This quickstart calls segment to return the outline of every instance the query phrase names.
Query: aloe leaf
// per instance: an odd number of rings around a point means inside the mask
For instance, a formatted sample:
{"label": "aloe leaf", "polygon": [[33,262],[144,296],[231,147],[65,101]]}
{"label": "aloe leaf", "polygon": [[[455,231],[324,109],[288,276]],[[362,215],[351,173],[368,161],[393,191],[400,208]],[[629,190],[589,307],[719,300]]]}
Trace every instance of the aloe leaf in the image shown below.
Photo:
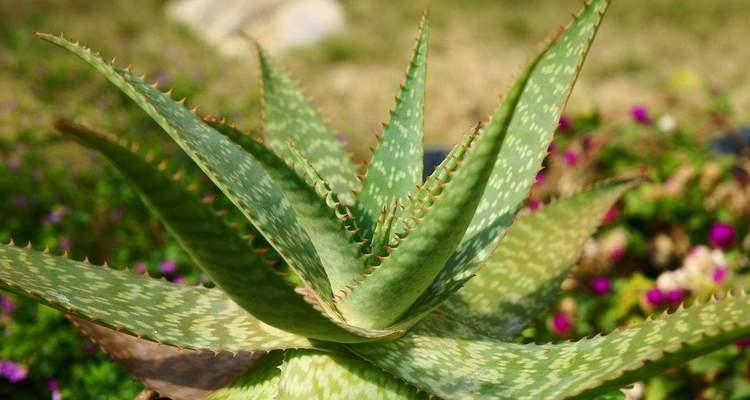
{"label": "aloe leaf", "polygon": [[122,139],[113,138],[82,126],[60,120],[55,127],[82,144],[100,151],[138,191],[145,202],[161,219],[195,261],[220,288],[239,305],[259,319],[280,329],[305,336],[319,338],[334,338],[348,334],[314,309],[280,276],[268,265],[269,259],[263,255],[265,249],[255,249],[248,238],[243,238],[238,230],[229,225],[210,205],[204,203],[197,193],[189,190],[186,184],[167,174],[165,161],[149,161],[135,150],[139,147]]}
{"label": "aloe leaf", "polygon": [[[356,280],[345,299],[339,302],[339,307],[349,321],[355,325],[378,329],[389,326],[398,320],[431,283],[462,238],[478,204],[503,143],[511,117],[516,112],[520,95],[526,86],[530,74],[544,51],[526,69],[511,88],[499,112],[502,117],[493,120],[482,132],[461,160],[455,159],[454,172],[446,171],[444,180],[434,189],[424,207],[411,216],[414,221],[409,233],[380,265]],[[372,304],[378,305],[374,310]]]}
{"label": "aloe leaf", "polygon": [[395,377],[374,368],[368,363],[350,355],[317,351],[292,350],[286,352],[286,358],[281,368],[278,399],[283,400],[303,400],[314,399],[339,400],[358,399],[411,400],[430,398],[424,392],[418,393],[417,389],[401,381]]}
{"label": "aloe leaf", "polygon": [[[470,264],[450,280],[442,280],[440,275],[429,290],[415,303],[404,322],[408,324],[441,304],[462,320],[493,336],[510,339],[516,336],[532,320],[549,307],[550,303],[559,294],[561,282],[575,263],[585,242],[600,224],[607,212],[624,192],[639,181],[630,179],[603,183],[591,189],[554,202],[537,211],[517,218],[495,252],[482,264]],[[455,296],[442,303],[455,292]]]}
{"label": "aloe leaf", "polygon": [[336,194],[314,167],[295,146],[290,145],[283,160],[261,143],[239,131],[218,121],[207,119],[207,123],[239,145],[259,161],[274,180],[292,206],[298,218],[313,242],[327,275],[331,288],[334,293],[340,290],[354,278],[364,272],[367,264],[360,252],[359,235],[350,212],[339,200]]}
{"label": "aloe leaf", "polygon": [[278,385],[281,372],[280,368],[284,358],[284,353],[280,351],[274,351],[261,359],[248,371],[243,375],[236,379],[225,387],[216,391],[208,397],[208,400],[279,400],[278,393]]}
{"label": "aloe leaf", "polygon": [[[509,126],[506,141],[496,162],[492,175],[474,216],[457,250],[447,262],[445,275],[449,278],[460,272],[464,264],[483,261],[494,251],[505,230],[513,221],[514,215],[526,197],[545,156],[560,117],[610,0],[589,0],[585,7],[553,42],[552,47],[539,62],[532,73],[529,82],[519,102],[519,112],[514,115]],[[490,122],[503,118],[502,111],[497,111]]]}
{"label": "aloe leaf", "polygon": [[178,285],[136,274],[93,265],[10,245],[0,245],[0,284],[11,287],[16,292],[57,309],[89,321],[152,341],[189,349],[219,351],[257,351],[311,346],[310,341],[304,337],[277,329],[254,318],[229,299],[219,290]]}
{"label": "aloe leaf", "polygon": [[263,104],[265,136],[274,150],[281,156],[289,155],[287,143],[292,142],[331,186],[345,204],[352,205],[354,201],[353,190],[359,187],[356,177],[356,170],[351,160],[333,133],[326,125],[318,113],[309,102],[300,88],[268,55],[259,45],[258,54],[263,82]]}
{"label": "aloe leaf", "polygon": [[425,80],[427,60],[427,50],[429,35],[429,15],[425,12],[411,61],[408,67],[405,79],[388,123],[368,165],[362,188],[357,197],[356,209],[357,221],[363,231],[363,237],[370,238],[383,205],[389,205],[396,201],[404,204],[408,195],[414,192],[416,187],[422,182],[423,158]]}
{"label": "aloe leaf", "polygon": [[480,334],[461,323],[433,314],[397,341],[349,346],[353,351],[384,370],[398,375],[411,384],[445,398],[476,399],[529,399],[592,398],[657,373],[687,360],[720,348],[750,334],[750,297],[743,295],[701,304],[602,336],[569,343],[536,345],[506,342]]}
{"label": "aloe leaf", "polygon": [[[228,138],[202,122],[199,118],[181,104],[171,99],[169,95],[148,84],[128,71],[108,64],[99,56],[63,38],[38,32],[38,36],[70,51],[88,63],[126,94],[169,134],[172,139],[181,147],[216,185],[253,224],[256,228],[303,281],[305,298],[326,313],[331,319],[340,320],[326,272],[317,254],[313,243],[295,214],[294,210],[280,189],[258,161],[247,152]],[[384,336],[390,334],[382,332],[366,332],[352,328],[359,335]],[[356,341],[364,339],[352,335],[335,339],[339,341]],[[347,326],[339,321],[341,326]]]}
{"label": "aloe leaf", "polygon": [[173,400],[191,400],[205,398],[212,393],[225,386],[234,378],[248,371],[266,353],[224,353],[200,352],[176,348],[141,339],[73,317],[73,322],[79,330],[93,341],[128,372],[162,397],[168,397]]}

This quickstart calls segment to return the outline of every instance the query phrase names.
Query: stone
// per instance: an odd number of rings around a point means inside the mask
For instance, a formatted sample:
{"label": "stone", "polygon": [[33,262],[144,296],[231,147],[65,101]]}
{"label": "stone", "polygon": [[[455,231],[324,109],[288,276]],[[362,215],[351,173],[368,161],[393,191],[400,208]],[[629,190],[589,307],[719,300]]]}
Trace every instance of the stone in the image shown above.
{"label": "stone", "polygon": [[243,32],[254,38],[272,52],[282,51],[289,48],[316,43],[342,27],[345,21],[343,8],[337,0],[177,0],[167,4],[167,14],[172,18],[186,25],[200,37],[226,55],[235,56],[252,55],[250,47],[245,39],[240,36]]}

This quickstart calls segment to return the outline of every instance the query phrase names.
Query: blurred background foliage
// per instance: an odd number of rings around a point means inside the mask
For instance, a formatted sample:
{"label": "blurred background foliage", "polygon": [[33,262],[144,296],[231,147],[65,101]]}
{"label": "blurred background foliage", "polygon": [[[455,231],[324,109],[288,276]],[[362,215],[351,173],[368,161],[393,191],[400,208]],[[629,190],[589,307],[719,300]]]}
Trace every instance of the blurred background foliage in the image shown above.
{"label": "blurred background foliage", "polygon": [[[704,1],[700,0],[615,0],[561,123],[559,133],[524,212],[532,212],[551,199],[574,192],[600,179],[630,173],[643,173],[653,180],[631,193],[609,213],[605,227],[587,245],[576,272],[565,281],[564,299],[525,334],[522,340],[538,342],[577,338],[638,322],[650,314],[747,286],[750,206],[750,158],[740,129],[750,110],[750,48],[742,45],[750,18],[750,2],[743,0]],[[123,180],[100,158],[58,137],[50,128],[54,117],[65,116],[141,142],[183,167],[203,185],[206,197],[213,190],[149,119],[83,64],[55,48],[34,39],[33,31],[63,32],[169,86],[204,113],[225,116],[247,129],[258,130],[260,118],[258,78],[250,48],[247,57],[225,58],[180,25],[165,18],[163,1],[0,0],[0,238],[51,250],[163,277],[182,285],[205,281]],[[433,149],[442,150],[493,109],[499,96],[536,45],[579,8],[580,0],[431,0],[433,26],[427,98],[427,142]],[[425,2],[345,0],[346,28],[318,44],[276,54],[305,85],[359,160],[365,159],[396,92]],[[127,377],[56,311],[0,293],[0,399],[132,399],[142,386]],[[651,399],[750,399],[750,342],[741,342],[635,386],[629,395]]]}

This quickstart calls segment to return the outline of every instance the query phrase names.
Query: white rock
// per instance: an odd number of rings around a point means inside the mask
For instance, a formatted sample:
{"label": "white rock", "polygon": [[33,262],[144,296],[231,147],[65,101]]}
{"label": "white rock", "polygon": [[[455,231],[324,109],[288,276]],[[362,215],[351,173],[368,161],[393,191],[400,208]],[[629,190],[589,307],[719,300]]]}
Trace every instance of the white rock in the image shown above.
{"label": "white rock", "polygon": [[187,25],[198,35],[226,55],[237,56],[252,54],[250,47],[246,41],[240,36],[240,32],[245,32],[257,40],[270,51],[281,51],[291,47],[308,45],[321,40],[342,27],[345,21],[343,9],[337,0],[176,0],[167,5],[167,15]]}

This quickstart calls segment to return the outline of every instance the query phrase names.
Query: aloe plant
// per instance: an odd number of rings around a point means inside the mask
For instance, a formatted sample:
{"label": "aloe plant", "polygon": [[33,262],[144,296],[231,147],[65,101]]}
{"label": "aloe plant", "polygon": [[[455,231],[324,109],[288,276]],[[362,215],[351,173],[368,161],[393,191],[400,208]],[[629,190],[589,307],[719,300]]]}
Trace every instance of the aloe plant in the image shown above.
{"label": "aloe plant", "polygon": [[265,141],[209,116],[202,118],[164,91],[76,43],[49,34],[37,34],[86,61],[144,110],[176,142],[252,226],[247,232],[225,220],[223,213],[201,199],[180,174],[173,174],[166,160],[158,160],[135,144],[72,122],[58,121],[57,129],[105,156],[133,186],[217,288],[189,287],[11,245],[0,245],[0,288],[61,309],[119,363],[157,393],[177,399],[294,399],[381,398],[508,399],[594,398],[750,334],[750,300],[742,294],[695,306],[602,336],[558,344],[523,344],[517,339],[522,329],[550,306],[583,245],[609,209],[638,179],[610,180],[553,203],[534,213],[517,213],[544,158],[558,120],[610,1],[591,0],[569,25],[545,45],[520,74],[489,121],[468,131],[433,174],[422,181],[424,91],[429,19],[425,14],[399,97],[361,180],[346,152],[292,79],[259,48],[265,119]]}

